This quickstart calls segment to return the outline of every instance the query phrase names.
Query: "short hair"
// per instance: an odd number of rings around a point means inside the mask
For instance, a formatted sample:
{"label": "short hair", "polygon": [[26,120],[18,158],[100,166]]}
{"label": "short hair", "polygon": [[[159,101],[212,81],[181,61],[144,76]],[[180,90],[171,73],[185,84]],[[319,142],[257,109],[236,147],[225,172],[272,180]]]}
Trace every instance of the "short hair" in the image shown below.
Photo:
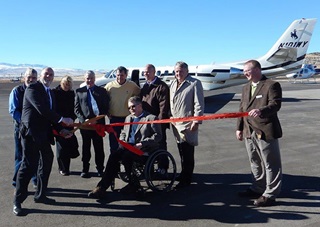
{"label": "short hair", "polygon": [[257,68],[261,70],[261,64],[256,60],[251,59],[253,60],[248,60],[247,63],[246,61],[244,65],[251,64],[252,64],[253,68]]}
{"label": "short hair", "polygon": [[132,96],[134,97],[130,97],[128,100],[128,102],[131,102],[137,104],[141,104],[142,102],[141,98],[138,96]]}
{"label": "short hair", "polygon": [[54,76],[54,70],[50,67],[46,67],[44,68],[43,68],[41,72],[41,76],[43,76],[46,71],[52,71],[52,72]]}
{"label": "short hair", "polygon": [[188,64],[182,61],[178,61],[175,65],[176,68],[177,66],[183,68],[184,68],[188,70]]}
{"label": "short hair", "polygon": [[71,76],[65,75],[67,76],[64,76],[61,80],[60,84],[64,83],[68,83],[72,88],[73,82],[73,80]]}
{"label": "short hair", "polygon": [[25,77],[31,76],[35,74],[37,77],[37,71],[35,69],[31,68],[27,68],[27,69],[24,74]]}
{"label": "short hair", "polygon": [[155,66],[152,64],[148,64],[147,63],[146,68],[150,68],[149,67],[153,69],[155,71],[156,71]]}
{"label": "short hair", "polygon": [[128,72],[127,68],[123,67],[125,66],[120,66],[118,67],[117,67],[116,71],[119,71],[121,74],[121,72],[125,72],[126,75]]}
{"label": "short hair", "polygon": [[85,73],[85,77],[86,76],[92,75],[95,76],[95,75],[94,71],[90,70],[89,70]]}

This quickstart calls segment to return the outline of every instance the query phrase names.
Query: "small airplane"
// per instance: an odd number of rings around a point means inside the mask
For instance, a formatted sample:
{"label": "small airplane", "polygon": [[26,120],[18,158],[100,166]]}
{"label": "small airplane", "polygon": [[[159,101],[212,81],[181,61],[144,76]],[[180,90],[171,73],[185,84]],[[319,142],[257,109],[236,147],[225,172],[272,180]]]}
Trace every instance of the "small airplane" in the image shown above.
{"label": "small airplane", "polygon": [[315,80],[314,75],[316,74],[316,70],[314,65],[310,64],[303,64],[301,68],[298,72],[287,74],[286,76],[290,81],[297,82],[297,80],[301,80],[301,83],[303,79],[310,79],[312,76]]}
{"label": "small airplane", "polygon": [[[277,41],[266,54],[261,57],[255,59],[259,61],[262,67],[262,73],[268,77],[274,77],[284,75],[298,71],[301,67],[305,58],[311,38],[317,19],[303,19],[294,20],[291,24]],[[243,74],[243,66],[248,59],[243,61],[234,62],[218,65],[214,64],[206,65],[189,66],[189,74],[193,77],[199,79],[202,83],[204,90],[210,90],[219,89],[227,87],[239,85],[247,82],[247,80]],[[175,77],[174,72],[174,66],[156,67],[156,75],[168,84],[171,84]],[[132,68],[128,68],[128,79],[130,79],[141,85],[145,82],[144,71],[144,67],[136,67]],[[115,79],[116,72],[113,70],[106,73],[105,77],[97,78],[95,83],[99,86],[103,86],[107,83]],[[79,86],[85,86],[83,84]]]}

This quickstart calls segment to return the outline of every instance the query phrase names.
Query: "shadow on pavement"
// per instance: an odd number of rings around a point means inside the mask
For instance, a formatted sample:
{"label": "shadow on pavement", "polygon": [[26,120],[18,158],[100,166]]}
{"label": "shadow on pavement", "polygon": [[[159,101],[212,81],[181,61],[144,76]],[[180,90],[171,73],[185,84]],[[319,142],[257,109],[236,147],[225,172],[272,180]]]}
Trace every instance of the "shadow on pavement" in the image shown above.
{"label": "shadow on pavement", "polygon": [[[282,192],[280,196],[277,200],[277,206],[261,208],[257,208],[252,205],[252,200],[245,198],[239,198],[236,192],[246,189],[250,183],[250,175],[246,174],[194,174],[194,182],[191,186],[177,191],[173,191],[166,193],[147,192],[143,196],[125,195],[115,192],[107,192],[107,196],[105,201],[97,201],[86,196],[89,191],[85,190],[54,188],[50,188],[49,196],[57,197],[66,197],[88,199],[88,202],[56,202],[55,207],[64,207],[60,210],[26,209],[28,213],[48,213],[66,215],[71,215],[108,216],[132,218],[154,218],[162,220],[173,220],[171,221],[211,219],[223,223],[267,223],[269,219],[290,220],[303,220],[309,218],[304,214],[304,210],[295,212],[291,211],[286,211],[286,206],[309,207],[320,207],[320,204],[316,200],[320,198],[311,194],[320,190],[320,177],[297,176],[284,174],[284,183]],[[136,204],[129,202],[134,200]]]}

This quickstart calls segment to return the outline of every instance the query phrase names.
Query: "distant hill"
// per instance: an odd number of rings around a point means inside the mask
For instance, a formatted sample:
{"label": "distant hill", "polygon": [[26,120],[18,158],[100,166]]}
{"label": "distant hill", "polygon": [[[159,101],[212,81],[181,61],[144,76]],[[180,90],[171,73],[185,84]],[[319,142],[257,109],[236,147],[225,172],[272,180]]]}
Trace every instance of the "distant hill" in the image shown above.
{"label": "distant hill", "polygon": [[[41,70],[48,66],[37,64],[16,64],[4,63],[0,63],[0,77],[3,78],[14,78],[19,77],[24,74],[24,73],[28,67],[35,68],[33,69],[37,70],[38,74],[40,74]],[[75,76],[80,76],[84,75],[87,70],[79,69],[71,69],[53,68],[55,72],[55,76],[59,77],[62,76],[66,75]],[[106,72],[103,70],[95,70],[96,74],[102,74]]]}
{"label": "distant hill", "polygon": [[310,53],[306,55],[305,62],[307,64],[312,64],[316,66],[318,68],[320,68],[320,52],[313,52],[315,53]]}

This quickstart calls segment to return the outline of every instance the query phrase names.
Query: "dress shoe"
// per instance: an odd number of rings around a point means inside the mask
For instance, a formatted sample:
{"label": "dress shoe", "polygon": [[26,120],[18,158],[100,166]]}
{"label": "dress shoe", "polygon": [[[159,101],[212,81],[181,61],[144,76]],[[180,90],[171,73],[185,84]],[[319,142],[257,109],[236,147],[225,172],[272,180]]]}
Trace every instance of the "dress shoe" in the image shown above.
{"label": "dress shoe", "polygon": [[50,204],[54,204],[57,202],[53,199],[51,199],[47,197],[45,197],[38,199],[34,199],[35,204],[36,203]]}
{"label": "dress shoe", "polygon": [[17,216],[21,216],[23,213],[23,209],[22,211],[21,204],[19,203],[15,203],[13,206],[13,213]]}
{"label": "dress shoe", "polygon": [[186,187],[190,185],[192,183],[181,181],[175,186],[175,189],[181,189]]}
{"label": "dress shoe", "polygon": [[260,196],[258,199],[254,200],[254,201],[253,205],[259,207],[274,206],[276,204],[276,200],[274,199],[263,196]]}
{"label": "dress shoe", "polygon": [[90,174],[87,172],[82,172],[80,175],[80,177],[85,178],[90,178]]}
{"label": "dress shoe", "polygon": [[249,188],[244,191],[238,192],[238,196],[241,197],[257,198],[258,198],[263,194],[254,191],[251,189]]}
{"label": "dress shoe", "polygon": [[128,184],[124,187],[120,189],[120,192],[126,194],[130,194],[138,192],[140,187],[138,185],[132,184],[128,183],[130,184]]}
{"label": "dress shoe", "polygon": [[102,177],[103,173],[103,171],[98,171],[97,175],[98,177]]}
{"label": "dress shoe", "polygon": [[100,187],[97,187],[88,193],[88,197],[92,198],[101,199],[105,197],[106,195],[106,190]]}
{"label": "dress shoe", "polygon": [[59,173],[63,176],[69,176],[71,174],[67,171],[65,172],[63,171],[59,171]]}

